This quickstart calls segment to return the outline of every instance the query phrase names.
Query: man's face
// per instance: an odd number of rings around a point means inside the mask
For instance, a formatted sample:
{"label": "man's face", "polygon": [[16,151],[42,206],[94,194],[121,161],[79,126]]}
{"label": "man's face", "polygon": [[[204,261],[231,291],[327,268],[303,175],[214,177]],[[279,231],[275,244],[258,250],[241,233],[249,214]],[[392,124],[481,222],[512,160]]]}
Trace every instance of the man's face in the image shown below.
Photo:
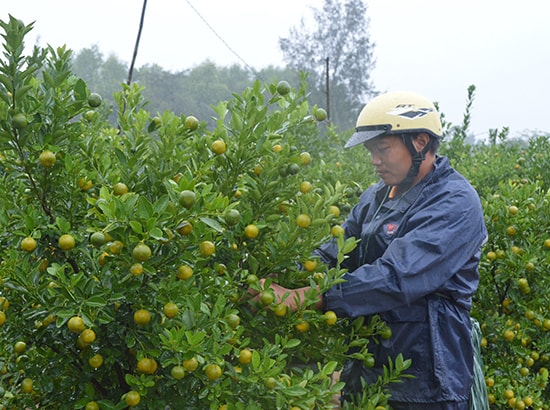
{"label": "man's face", "polygon": [[378,137],[363,143],[370,153],[371,163],[375,168],[377,173],[386,185],[398,185],[404,181],[412,164],[412,160],[411,155],[404,143],[401,136],[391,135]]}

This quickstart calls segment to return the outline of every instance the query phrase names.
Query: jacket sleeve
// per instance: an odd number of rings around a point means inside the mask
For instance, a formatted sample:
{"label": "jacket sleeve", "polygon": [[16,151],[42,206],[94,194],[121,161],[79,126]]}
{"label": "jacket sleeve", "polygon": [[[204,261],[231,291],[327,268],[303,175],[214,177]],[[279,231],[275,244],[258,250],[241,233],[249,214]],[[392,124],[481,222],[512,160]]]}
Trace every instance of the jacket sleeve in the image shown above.
{"label": "jacket sleeve", "polygon": [[487,236],[480,203],[474,189],[454,189],[424,198],[419,205],[412,205],[408,212],[409,216],[402,221],[402,233],[390,243],[384,254],[372,264],[366,264],[344,275],[346,282],[336,285],[325,294],[325,307],[340,315],[354,317],[379,313],[409,305],[431,293],[458,289],[462,293],[469,297],[475,292],[479,281],[477,270],[477,263],[472,263],[472,259],[479,258],[480,248]]}

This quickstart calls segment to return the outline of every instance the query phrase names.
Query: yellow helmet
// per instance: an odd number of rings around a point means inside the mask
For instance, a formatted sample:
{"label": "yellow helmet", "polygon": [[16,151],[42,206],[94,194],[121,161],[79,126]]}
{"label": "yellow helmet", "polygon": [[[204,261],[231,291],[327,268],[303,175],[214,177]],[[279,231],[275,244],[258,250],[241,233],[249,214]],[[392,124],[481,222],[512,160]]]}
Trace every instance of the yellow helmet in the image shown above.
{"label": "yellow helmet", "polygon": [[346,148],[355,146],[385,134],[397,134],[426,132],[436,138],[442,138],[442,128],[439,114],[431,101],[420,95],[412,92],[389,92],[373,98],[361,111],[357,120],[355,132],[345,145]]}

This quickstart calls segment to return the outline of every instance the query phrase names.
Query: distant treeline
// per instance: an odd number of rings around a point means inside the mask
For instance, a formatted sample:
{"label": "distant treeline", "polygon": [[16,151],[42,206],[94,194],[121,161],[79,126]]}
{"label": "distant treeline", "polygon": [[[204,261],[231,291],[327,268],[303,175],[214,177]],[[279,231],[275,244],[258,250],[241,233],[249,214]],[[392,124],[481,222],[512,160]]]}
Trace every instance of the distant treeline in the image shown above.
{"label": "distant treeline", "polygon": [[[134,70],[132,81],[144,87],[143,95],[149,103],[146,109],[152,113],[162,113],[168,110],[176,114],[193,115],[209,123],[214,112],[211,107],[221,101],[229,100],[234,93],[239,94],[257,80],[267,83],[284,79],[297,88],[300,83],[300,73],[289,69],[270,66],[259,71],[253,72],[236,64],[228,67],[219,66],[208,60],[190,69],[177,72],[170,72],[156,64],[143,66]],[[76,75],[85,80],[92,91],[100,93],[107,102],[113,103],[113,93],[121,90],[128,77],[129,66],[113,55],[105,57],[96,46],[76,52],[73,59],[73,70]],[[324,106],[323,101],[312,101],[320,106]]]}

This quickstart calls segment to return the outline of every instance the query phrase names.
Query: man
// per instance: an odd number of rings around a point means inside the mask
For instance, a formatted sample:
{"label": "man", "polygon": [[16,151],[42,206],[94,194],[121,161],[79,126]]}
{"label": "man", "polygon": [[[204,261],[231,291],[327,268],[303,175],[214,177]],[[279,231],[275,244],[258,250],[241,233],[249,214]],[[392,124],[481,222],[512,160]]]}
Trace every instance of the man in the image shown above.
{"label": "man", "polygon": [[[348,361],[343,370],[341,379],[347,383],[343,394],[348,398],[361,391],[361,377],[368,383],[374,383],[390,356],[393,360],[399,353],[413,361],[409,371],[414,377],[390,385],[390,404],[394,410],[409,409],[429,410],[442,409],[468,410],[473,374],[473,352],[470,315],[471,301],[479,282],[478,266],[481,248],[487,236],[479,197],[471,185],[450,166],[448,159],[436,154],[442,134],[439,114],[429,100],[415,93],[391,92],[377,97],[365,106],[358,118],[356,131],[345,146],[350,147],[362,144],[370,151],[371,162],[381,180],[365,191],[343,225],[346,237],[360,238],[358,246],[342,264],[349,271],[344,276],[345,282],[332,287],[316,305],[318,309],[332,310],[340,316],[355,317],[379,314],[392,330],[391,338],[368,345],[376,360],[375,368],[365,368],[360,361]],[[308,288],[290,290],[271,284],[278,298],[289,292],[286,302],[292,309]],[[335,242],[329,242],[315,252],[330,266],[334,265],[337,253]]]}

